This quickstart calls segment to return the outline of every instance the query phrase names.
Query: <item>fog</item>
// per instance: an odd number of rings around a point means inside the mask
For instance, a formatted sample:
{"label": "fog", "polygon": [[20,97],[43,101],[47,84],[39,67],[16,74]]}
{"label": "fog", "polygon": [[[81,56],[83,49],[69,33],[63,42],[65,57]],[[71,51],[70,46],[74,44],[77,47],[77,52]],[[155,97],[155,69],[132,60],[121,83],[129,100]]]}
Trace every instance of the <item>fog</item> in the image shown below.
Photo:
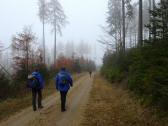
{"label": "fog", "polygon": [[[62,5],[64,9],[65,13],[67,17],[68,23],[65,28],[63,28],[62,32],[62,36],[58,36],[58,40],[57,38],[58,43],[65,43],[69,41],[73,41],[77,45],[80,41],[84,41],[88,43],[91,50],[89,56],[89,58],[96,60],[96,64],[101,64],[104,51],[100,44],[97,41],[102,32],[100,25],[103,25],[105,22],[107,6],[107,0],[59,0]],[[17,33],[22,31],[23,27],[25,26],[29,26],[29,24],[32,28],[32,31],[35,33],[38,38],[38,42],[42,45],[42,25],[39,19],[38,14],[38,0],[1,0],[0,3],[0,13],[1,17],[0,30],[0,41],[4,44],[4,48],[9,46],[11,43],[12,36]],[[53,33],[51,31],[51,26],[47,24],[46,25],[46,45],[49,50],[50,54],[53,49],[54,39]]]}

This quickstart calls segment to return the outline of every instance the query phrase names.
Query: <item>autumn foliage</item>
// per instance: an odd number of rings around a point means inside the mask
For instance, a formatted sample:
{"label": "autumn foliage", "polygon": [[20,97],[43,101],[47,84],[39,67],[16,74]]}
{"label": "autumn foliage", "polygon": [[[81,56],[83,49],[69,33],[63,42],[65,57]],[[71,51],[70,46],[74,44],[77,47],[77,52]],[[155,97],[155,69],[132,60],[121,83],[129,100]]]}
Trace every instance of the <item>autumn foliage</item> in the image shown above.
{"label": "autumn foliage", "polygon": [[96,66],[95,67],[95,63],[91,60],[86,59],[83,57],[79,57],[73,58],[75,57],[70,58],[63,56],[59,56],[57,60],[55,66],[54,64],[54,68],[58,70],[62,67],[64,67],[71,72],[79,72],[77,73],[84,71],[94,71]]}

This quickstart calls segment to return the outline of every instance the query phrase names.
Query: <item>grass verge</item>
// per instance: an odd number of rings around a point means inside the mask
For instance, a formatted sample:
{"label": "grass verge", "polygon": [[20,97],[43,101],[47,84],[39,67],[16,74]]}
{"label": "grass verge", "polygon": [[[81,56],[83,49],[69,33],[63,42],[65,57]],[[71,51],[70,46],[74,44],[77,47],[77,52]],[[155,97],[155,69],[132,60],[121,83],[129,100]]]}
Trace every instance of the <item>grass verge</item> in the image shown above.
{"label": "grass verge", "polygon": [[95,75],[94,82],[90,97],[84,114],[84,118],[81,124],[81,126],[167,126],[168,122],[168,120],[167,119],[159,118],[151,111],[149,109],[145,108],[130,95],[129,91],[124,89],[120,86],[117,86],[117,84],[112,85],[109,83],[99,75]]}

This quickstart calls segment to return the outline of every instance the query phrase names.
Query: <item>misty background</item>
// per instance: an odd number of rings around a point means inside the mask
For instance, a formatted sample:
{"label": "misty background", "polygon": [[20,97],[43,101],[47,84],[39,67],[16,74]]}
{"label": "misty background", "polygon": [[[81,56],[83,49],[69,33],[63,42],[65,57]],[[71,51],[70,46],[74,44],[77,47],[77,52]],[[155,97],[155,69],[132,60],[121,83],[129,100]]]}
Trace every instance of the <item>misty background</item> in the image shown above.
{"label": "misty background", "polygon": [[[58,35],[57,36],[57,49],[58,55],[64,45],[66,46],[68,42],[73,43],[78,47],[81,42],[82,41],[88,45],[90,50],[88,56],[89,59],[95,60],[98,65],[102,64],[102,59],[104,52],[102,45],[97,42],[98,39],[102,32],[102,30],[99,26],[105,23],[105,19],[107,8],[107,0],[71,0],[60,0],[60,2],[62,6],[67,17],[68,24],[62,30],[62,36]],[[38,14],[38,0],[2,0],[0,2],[0,13],[1,17],[0,30],[0,41],[2,44],[3,48],[5,48],[9,47],[12,42],[12,37],[17,33],[21,32],[24,26],[31,26],[33,33],[35,33],[38,38],[37,41],[42,47],[42,24],[39,19]],[[54,42],[54,38],[53,33],[51,30],[51,26],[47,24],[46,25],[46,31],[45,29],[46,41],[47,53],[52,56]],[[10,47],[7,51],[4,51],[9,53],[10,49]]]}

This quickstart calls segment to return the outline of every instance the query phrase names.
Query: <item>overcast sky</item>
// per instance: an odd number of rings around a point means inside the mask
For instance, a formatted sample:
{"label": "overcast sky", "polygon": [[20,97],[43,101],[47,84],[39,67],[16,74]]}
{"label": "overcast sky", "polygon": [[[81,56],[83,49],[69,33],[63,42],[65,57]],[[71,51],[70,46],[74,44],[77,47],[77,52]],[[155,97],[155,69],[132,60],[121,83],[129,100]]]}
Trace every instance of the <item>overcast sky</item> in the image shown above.
{"label": "overcast sky", "polygon": [[[68,18],[69,23],[63,30],[63,34],[62,36],[58,38],[58,42],[64,42],[71,41],[78,42],[81,40],[87,41],[92,47],[92,58],[96,56],[97,58],[96,62],[100,64],[103,56],[103,52],[101,46],[100,48],[100,44],[96,43],[102,33],[100,27],[98,26],[106,24],[105,23],[105,16],[107,8],[107,0],[60,0],[60,4],[61,3]],[[22,31],[23,27],[31,24],[33,32],[38,36],[39,40],[40,41],[42,37],[42,26],[37,14],[38,14],[38,0],[0,0],[0,17],[1,21],[0,26],[0,41],[4,43],[5,43],[6,48],[11,42],[12,35],[16,34],[18,32]],[[53,42],[54,44],[53,37],[50,27],[47,24],[46,35],[46,40],[48,48],[54,47],[53,46]],[[94,47],[96,46],[96,51],[95,51]]]}

